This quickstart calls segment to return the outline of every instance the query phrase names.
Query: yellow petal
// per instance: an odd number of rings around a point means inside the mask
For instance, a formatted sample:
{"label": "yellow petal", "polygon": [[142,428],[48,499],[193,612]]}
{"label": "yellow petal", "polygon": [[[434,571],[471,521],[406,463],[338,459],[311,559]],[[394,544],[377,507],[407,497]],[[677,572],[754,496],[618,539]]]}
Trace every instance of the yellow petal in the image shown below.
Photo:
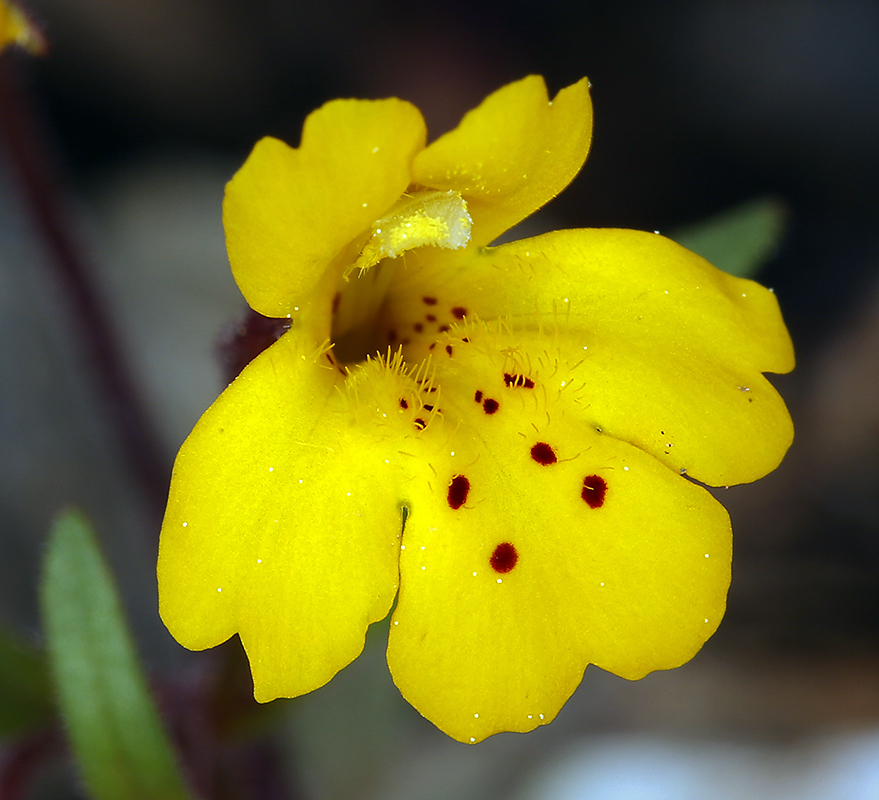
{"label": "yellow petal", "polygon": [[0,0],[0,50],[11,44],[17,44],[35,54],[42,54],[45,49],[45,43],[40,33],[30,22],[18,7],[4,0]]}
{"label": "yellow petal", "polygon": [[[698,256],[659,235],[622,230],[577,230],[556,232],[494,248],[448,254],[441,260],[430,253],[418,253],[390,288],[384,324],[395,331],[409,330],[424,318],[423,297],[434,298],[438,326],[460,319],[506,320],[519,332],[531,331],[519,346],[535,348],[542,337],[558,344],[561,360],[555,377],[556,389],[576,393],[582,420],[606,434],[638,446],[674,469],[716,486],[757,480],[777,466],[791,443],[794,427],[782,400],[762,372],[788,372],[793,366],[793,349],[774,294],[755,283],[720,272]],[[425,352],[413,347],[410,358]]]}
{"label": "yellow petal", "polygon": [[506,372],[517,362],[500,333],[470,325],[445,362],[438,356],[437,378],[443,390],[440,406],[446,425],[454,425],[454,439],[447,445],[439,428],[425,440],[423,479],[408,485],[408,513],[401,555],[401,589],[391,628],[388,659],[393,678],[407,700],[445,732],[462,742],[475,742],[501,730],[525,731],[549,722],[574,690],[589,662],[633,680],[653,670],[677,667],[693,656],[716,628],[723,613],[730,575],[731,537],[727,514],[708,492],[675,474],[640,449],[601,434],[581,421],[575,395],[552,390],[555,355],[542,344],[517,356],[531,362],[533,376]]}
{"label": "yellow petal", "polygon": [[592,110],[586,78],[564,89],[550,102],[544,81],[540,76],[530,76],[497,91],[465,116],[457,128],[431,144],[416,157],[413,168],[413,182],[432,188],[458,191],[464,196],[473,219],[473,243],[479,245],[487,244],[513,225],[542,206],[566,187],[580,169],[587,155],[591,138]]}
{"label": "yellow petal", "polygon": [[384,449],[395,428],[402,376],[392,369],[382,369],[384,402],[372,395],[362,408],[341,388],[342,376],[327,352],[305,349],[300,338],[287,334],[254,361],[205,414],[183,446],[177,460],[161,537],[158,570],[161,616],[178,642],[194,650],[214,646],[238,632],[250,660],[258,701],[302,694],[322,685],[361,652],[367,625],[387,615],[395,595],[401,513],[398,503],[399,470],[388,462]]}
{"label": "yellow petal", "polygon": [[266,316],[280,317],[298,312],[332,261],[352,240],[388,211],[410,183],[410,168],[413,156],[424,144],[426,133],[421,113],[412,105],[396,99],[376,101],[341,100],[329,102],[306,118],[300,148],[294,149],[274,138],[263,138],[227,186],[223,212],[229,258],[237,283],[251,307]]}

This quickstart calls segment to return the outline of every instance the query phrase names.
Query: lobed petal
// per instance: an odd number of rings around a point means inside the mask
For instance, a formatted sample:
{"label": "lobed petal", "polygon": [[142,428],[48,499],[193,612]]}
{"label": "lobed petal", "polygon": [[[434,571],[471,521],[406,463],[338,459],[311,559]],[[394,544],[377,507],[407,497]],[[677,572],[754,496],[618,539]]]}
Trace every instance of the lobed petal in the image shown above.
{"label": "lobed petal", "polygon": [[[721,621],[730,578],[731,534],[727,513],[704,489],[671,472],[644,451],[600,433],[582,421],[574,395],[555,392],[550,381],[556,358],[541,340],[527,353],[501,329],[468,324],[446,360],[437,359],[437,379],[443,388],[442,415],[456,430],[451,444],[440,427],[425,430],[422,479],[409,484],[405,502],[409,512],[403,537],[400,593],[391,628],[387,659],[394,679],[406,699],[442,730],[462,742],[475,742],[500,731],[526,731],[551,721],[579,683],[589,662],[631,679],[682,664],[697,652]],[[530,374],[514,372],[524,360],[532,364]]]}
{"label": "lobed petal", "polygon": [[793,348],[773,293],[751,281],[736,278],[714,268],[701,257],[656,234],[622,230],[568,230],[491,248],[450,255],[441,260],[427,252],[391,286],[384,317],[386,327],[402,332],[423,321],[423,296],[434,297],[446,316],[434,314],[448,328],[449,309],[456,309],[459,319],[503,319],[524,336],[522,347],[538,347],[541,339],[558,343],[560,356],[558,386],[577,387],[581,420],[609,435],[639,447],[672,468],[715,486],[756,480],[778,466],[793,439],[793,425],[783,402],[762,372],[787,372],[794,366]]}
{"label": "lobed petal", "polygon": [[[409,184],[412,158],[425,144],[426,131],[422,115],[413,105],[397,99],[375,101],[339,100],[327,103],[306,118],[300,147],[295,149],[269,136],[257,143],[244,165],[227,185],[223,209],[228,253],[235,279],[251,308],[267,316],[280,317],[295,313],[309,301],[318,302],[309,297],[335,257],[394,204]],[[334,277],[325,305],[329,305],[338,276]]]}
{"label": "lobed petal", "polygon": [[367,625],[386,616],[396,595],[401,514],[398,503],[399,470],[389,463],[385,450],[397,431],[387,412],[396,409],[402,376],[393,370],[382,371],[387,411],[373,398],[360,409],[342,386],[342,376],[328,352],[306,348],[300,338],[287,334],[255,360],[205,414],[179,452],[161,536],[158,569],[160,610],[164,623],[179,642],[192,650],[214,646],[238,632],[250,660],[257,700],[299,695],[321,686],[362,651]]}
{"label": "lobed petal", "polygon": [[562,90],[550,102],[543,77],[530,76],[499,89],[467,114],[456,129],[442,136],[417,155],[413,165],[413,183],[441,190],[455,190],[464,196],[473,220],[473,244],[485,245],[542,206],[565,188],[582,167],[589,149],[592,127],[592,108],[586,78]]}

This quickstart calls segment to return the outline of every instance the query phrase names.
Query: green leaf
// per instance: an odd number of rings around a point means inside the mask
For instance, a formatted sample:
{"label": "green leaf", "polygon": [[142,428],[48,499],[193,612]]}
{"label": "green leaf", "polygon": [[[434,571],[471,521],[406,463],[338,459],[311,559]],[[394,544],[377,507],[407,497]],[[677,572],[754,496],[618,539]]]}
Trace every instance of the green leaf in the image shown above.
{"label": "green leaf", "polygon": [[0,630],[0,739],[23,733],[49,721],[53,713],[53,699],[45,659],[40,652],[20,641],[6,630]]}
{"label": "green leaf", "polygon": [[782,201],[771,197],[763,197],[746,202],[720,214],[671,234],[670,238],[705,258],[720,269],[739,277],[752,278],[775,252],[785,232],[787,213]]}
{"label": "green leaf", "polygon": [[67,512],[55,520],[48,545],[41,588],[41,602],[47,644],[61,712],[85,783],[93,800],[182,800],[189,796],[182,780],[174,754],[149,695],[109,570],[104,562],[87,519],[77,512]]}

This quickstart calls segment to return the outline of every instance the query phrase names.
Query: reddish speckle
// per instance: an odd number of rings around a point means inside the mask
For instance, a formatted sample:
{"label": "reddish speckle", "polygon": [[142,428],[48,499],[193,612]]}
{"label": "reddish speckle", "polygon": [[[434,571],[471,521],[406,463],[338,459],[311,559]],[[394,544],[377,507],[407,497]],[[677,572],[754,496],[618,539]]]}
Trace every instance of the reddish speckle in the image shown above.
{"label": "reddish speckle", "polygon": [[425,318],[427,322],[434,322],[438,319],[435,315],[431,314],[427,314]]}
{"label": "reddish speckle", "polygon": [[429,350],[433,350],[435,347],[437,343],[436,342],[432,342],[429,346]]}
{"label": "reddish speckle", "polygon": [[542,465],[549,465],[557,462],[557,457],[552,447],[548,444],[544,442],[539,442],[531,448],[531,458]]}
{"label": "reddish speckle", "polygon": [[438,328],[438,332],[442,333],[447,332],[451,329],[449,325],[443,325]]}
{"label": "reddish speckle", "polygon": [[392,329],[388,331],[388,340],[389,342],[393,342],[397,339],[397,334],[395,330]]}
{"label": "reddish speckle", "polygon": [[423,331],[423,324],[421,323],[415,323],[413,327],[415,331],[419,333]]}
{"label": "reddish speckle", "polygon": [[516,565],[518,561],[518,554],[514,545],[508,542],[504,542],[496,546],[490,559],[491,566],[496,572],[504,574],[510,572]]}
{"label": "reddish speckle", "polygon": [[474,401],[478,403],[481,403],[483,398],[483,393],[481,390],[477,390],[475,393],[474,397]]}
{"label": "reddish speckle", "polygon": [[447,496],[448,505],[455,510],[461,508],[467,500],[470,488],[470,481],[463,475],[455,475],[452,479],[449,485]]}
{"label": "reddish speckle", "polygon": [[604,479],[596,475],[591,475],[584,478],[583,483],[583,488],[581,492],[581,498],[593,509],[601,507],[604,502],[607,490],[607,485]]}
{"label": "reddish speckle", "polygon": [[426,426],[426,422],[421,418],[416,418],[414,421],[415,425],[420,429],[424,429]]}
{"label": "reddish speckle", "polygon": [[432,405],[424,404],[423,407],[426,410],[430,412],[434,410],[434,406]]}
{"label": "reddish speckle", "polygon": [[337,292],[334,297],[332,303],[332,314],[336,314],[338,309],[341,298],[341,293]]}
{"label": "reddish speckle", "polygon": [[422,299],[424,303],[431,306],[436,305],[437,301],[437,297],[430,297],[426,296],[422,298]]}
{"label": "reddish speckle", "polygon": [[463,337],[461,342],[468,343],[470,342],[469,338],[465,337]]}
{"label": "reddish speckle", "polygon": [[450,345],[446,345],[445,350],[449,356],[453,356],[453,347]]}
{"label": "reddish speckle", "polygon": [[483,408],[485,413],[491,415],[495,413],[499,408],[499,402],[492,398],[488,398],[483,401]]}
{"label": "reddish speckle", "polygon": [[400,407],[405,410],[409,407],[408,403],[404,398],[400,398],[399,403]]}
{"label": "reddish speckle", "polygon": [[528,389],[534,388],[534,381],[526,376],[519,374],[504,373],[504,382],[506,386],[511,387],[530,388]]}
{"label": "reddish speckle", "polygon": [[462,319],[465,317],[467,312],[465,308],[459,306],[451,309],[451,312],[454,317],[458,319]]}

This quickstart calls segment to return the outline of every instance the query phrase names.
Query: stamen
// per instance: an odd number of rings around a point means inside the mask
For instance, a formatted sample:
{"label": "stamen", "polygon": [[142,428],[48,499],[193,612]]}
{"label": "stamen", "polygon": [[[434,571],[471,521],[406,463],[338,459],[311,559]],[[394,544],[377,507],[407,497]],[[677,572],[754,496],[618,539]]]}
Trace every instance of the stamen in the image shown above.
{"label": "stamen", "polygon": [[450,249],[460,249],[469,242],[472,220],[463,197],[455,191],[431,191],[415,192],[401,199],[387,215],[373,224],[372,234],[352,267],[347,271],[346,276],[354,269],[366,270],[384,258],[395,258],[405,251],[422,246],[434,246]]}

